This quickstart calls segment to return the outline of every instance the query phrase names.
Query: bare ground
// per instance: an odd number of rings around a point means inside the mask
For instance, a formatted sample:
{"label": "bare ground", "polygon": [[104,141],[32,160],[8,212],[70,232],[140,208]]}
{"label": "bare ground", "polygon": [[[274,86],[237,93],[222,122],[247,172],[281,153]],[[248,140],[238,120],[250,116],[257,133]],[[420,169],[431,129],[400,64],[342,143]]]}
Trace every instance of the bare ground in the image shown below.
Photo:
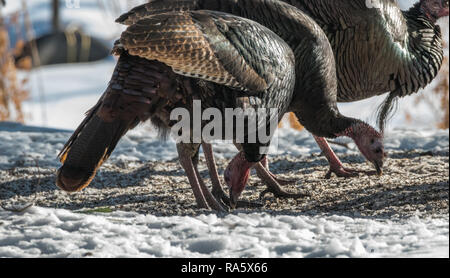
{"label": "bare ground", "polygon": [[[328,168],[326,160],[317,154],[302,158],[286,156],[271,157],[271,170],[281,177],[298,180],[298,184],[284,187],[290,191],[300,191],[311,195],[297,199],[276,199],[270,194],[260,201],[258,196],[265,188],[258,177],[253,175],[242,198],[261,203],[261,208],[238,209],[239,212],[266,212],[276,214],[335,214],[362,217],[407,217],[413,215],[435,216],[449,213],[449,151],[437,152],[392,152],[385,167],[385,173],[382,177],[362,175],[355,178],[338,178],[334,176],[328,180],[324,178]],[[193,215],[209,212],[197,208],[189,185],[183,171],[177,161],[154,163],[105,164],[88,189],[74,194],[68,194],[56,188],[54,184],[56,169],[18,166],[7,170],[0,170],[0,205],[6,208],[21,208],[28,204],[33,203],[38,206],[83,211],[106,211],[119,210],[158,215]],[[371,170],[359,155],[340,155],[342,161],[348,165],[361,170]],[[206,167],[202,158],[199,169],[204,177],[208,178]],[[225,168],[227,161],[218,159],[218,166],[221,172]]]}

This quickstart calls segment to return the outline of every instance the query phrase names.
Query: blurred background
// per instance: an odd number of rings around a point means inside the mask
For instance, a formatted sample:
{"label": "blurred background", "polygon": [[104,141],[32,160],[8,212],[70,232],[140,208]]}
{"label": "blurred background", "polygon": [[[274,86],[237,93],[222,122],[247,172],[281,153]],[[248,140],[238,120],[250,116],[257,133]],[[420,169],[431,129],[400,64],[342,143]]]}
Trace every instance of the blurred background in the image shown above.
{"label": "blurred background", "polygon": [[[84,113],[95,104],[107,85],[116,62],[109,52],[114,42],[119,36],[124,27],[114,22],[119,15],[135,6],[142,4],[145,0],[7,0],[6,6],[0,8],[0,121],[19,122],[27,125],[74,130],[84,117]],[[389,123],[388,129],[417,128],[424,129],[449,128],[448,39],[449,22],[447,18],[440,21],[446,41],[446,62],[439,76],[433,83],[420,93],[403,99],[399,103],[398,111]],[[385,96],[381,96],[359,102],[347,104],[339,104],[341,111],[346,115],[360,118],[372,124],[376,124],[376,113],[378,105],[384,100]],[[287,116],[282,125],[298,129],[302,129],[293,116]],[[408,8],[416,1],[412,0],[399,0],[402,9]]]}

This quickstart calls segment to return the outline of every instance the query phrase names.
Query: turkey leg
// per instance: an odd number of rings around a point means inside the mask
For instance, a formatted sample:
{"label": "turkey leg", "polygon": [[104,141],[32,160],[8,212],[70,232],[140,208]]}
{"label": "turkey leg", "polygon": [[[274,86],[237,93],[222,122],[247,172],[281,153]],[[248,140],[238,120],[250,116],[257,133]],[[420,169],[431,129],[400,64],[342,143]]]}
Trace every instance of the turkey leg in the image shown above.
{"label": "turkey leg", "polygon": [[205,198],[209,206],[210,207],[215,210],[221,212],[226,212],[228,211],[228,207],[217,200],[211,193],[204,182],[203,178],[201,177],[197,167],[197,163],[194,163],[194,167],[200,187]]}
{"label": "turkey leg", "polygon": [[177,148],[180,163],[187,175],[195,197],[197,204],[200,208],[213,209],[219,211],[226,211],[216,200],[209,191],[200,176],[197,169],[196,164],[193,159],[198,153],[198,149],[200,145],[178,143]]}
{"label": "turkey leg", "polygon": [[[263,160],[258,163],[256,163],[254,167],[258,175],[261,179],[267,185],[267,189],[263,191],[260,195],[260,200],[268,193],[273,193],[274,196],[278,198],[297,198],[304,197],[306,194],[296,193],[291,193],[287,192],[282,189],[280,184],[277,180],[273,174],[268,171],[268,162],[266,156]],[[242,147],[239,143],[234,145],[241,151]],[[266,164],[266,167],[263,165]]]}
{"label": "turkey leg", "polygon": [[[270,172],[269,167],[268,157],[266,155],[263,160],[260,162],[270,175],[278,184],[283,185],[289,185],[296,184],[297,181],[296,180],[292,180],[284,179],[278,177],[272,173]],[[257,174],[260,179],[262,179],[263,175],[263,173],[257,169]]]}
{"label": "turkey leg", "polygon": [[356,170],[344,167],[342,163],[331,148],[327,141],[322,137],[313,136],[328,161],[330,165],[330,169],[324,178],[330,179],[333,172],[339,177],[355,177],[359,175],[359,173],[365,173],[369,175],[373,175],[377,172],[371,171]]}
{"label": "turkey leg", "polygon": [[294,199],[307,196],[309,195],[302,193],[292,193],[285,191],[281,188],[279,183],[274,179],[272,174],[260,163],[257,163],[255,166],[256,171],[260,174],[258,174],[265,183],[267,187],[267,189],[263,191],[260,195],[260,199],[262,199],[267,193],[271,193],[277,198],[292,198]]}

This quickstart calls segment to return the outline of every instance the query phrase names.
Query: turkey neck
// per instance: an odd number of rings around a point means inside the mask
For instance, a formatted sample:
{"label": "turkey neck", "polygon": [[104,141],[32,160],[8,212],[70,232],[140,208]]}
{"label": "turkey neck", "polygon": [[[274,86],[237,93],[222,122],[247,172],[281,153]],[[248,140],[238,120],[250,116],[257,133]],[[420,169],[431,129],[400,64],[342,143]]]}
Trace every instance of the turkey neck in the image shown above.
{"label": "turkey neck", "polygon": [[[420,7],[420,3],[416,3],[411,9],[403,13],[407,23],[408,29],[408,34],[406,39],[408,50],[410,54],[404,66],[405,76],[401,76],[399,81],[401,85],[401,96],[409,95],[428,85],[437,75],[442,65],[444,56],[442,36],[440,27],[433,22],[424,15]],[[407,70],[409,68],[412,70]]]}

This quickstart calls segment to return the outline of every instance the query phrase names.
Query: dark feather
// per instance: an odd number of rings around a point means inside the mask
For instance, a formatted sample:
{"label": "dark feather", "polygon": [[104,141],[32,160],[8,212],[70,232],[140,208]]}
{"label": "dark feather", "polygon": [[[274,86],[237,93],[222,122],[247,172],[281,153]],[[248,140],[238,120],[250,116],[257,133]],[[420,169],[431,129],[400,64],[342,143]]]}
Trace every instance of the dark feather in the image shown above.
{"label": "dark feather", "polygon": [[[281,0],[293,6],[283,4],[279,1],[265,0],[201,0],[192,1],[158,0],[139,7],[124,18],[147,17],[147,11],[152,11],[163,6],[165,11],[194,9],[203,9],[216,10],[248,18],[260,23],[272,30],[289,44],[295,52],[297,62],[303,60],[309,53],[301,43],[315,29],[305,18],[291,7],[294,6],[312,17],[320,26],[326,34],[332,46],[336,62],[338,87],[337,94],[337,101],[342,102],[356,101],[387,93],[391,94],[380,111],[393,111],[392,107],[388,107],[394,97],[401,97],[415,93],[429,84],[436,76],[442,64],[443,58],[442,36],[439,27],[422,13],[419,2],[408,11],[402,12],[394,0],[376,0],[377,7],[367,7],[367,0]],[[379,113],[379,123],[383,128],[389,113]],[[297,65],[297,71],[302,68]],[[315,92],[310,96],[315,98]],[[302,101],[295,101],[300,105]]]}
{"label": "dark feather", "polygon": [[[256,23],[220,13],[202,11],[204,12],[181,12],[158,14],[135,20],[116,43],[112,52],[121,55],[107,90],[66,144],[59,156],[64,165],[58,170],[57,185],[66,191],[77,191],[86,187],[92,180],[101,164],[108,158],[123,135],[138,124],[149,119],[165,135],[174,123],[170,119],[170,112],[176,108],[185,108],[192,112],[192,103],[194,99],[202,100],[202,109],[213,107],[221,109],[251,106],[255,108],[277,108],[281,112],[276,121],[285,113],[292,98],[295,74],[294,67],[294,56],[291,49],[276,34]],[[267,142],[247,144],[246,156],[253,161],[259,161],[263,155],[259,151],[259,147]],[[248,101],[241,101],[242,97]]]}

